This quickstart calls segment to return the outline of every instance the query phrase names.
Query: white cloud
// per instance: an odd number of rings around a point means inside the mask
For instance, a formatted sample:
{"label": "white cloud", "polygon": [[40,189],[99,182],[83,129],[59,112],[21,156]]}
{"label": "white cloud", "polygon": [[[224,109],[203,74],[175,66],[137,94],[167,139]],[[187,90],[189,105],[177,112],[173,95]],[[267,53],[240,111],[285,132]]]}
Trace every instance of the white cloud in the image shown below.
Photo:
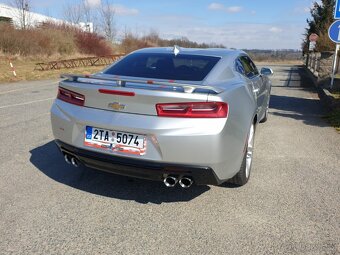
{"label": "white cloud", "polygon": [[85,5],[91,7],[97,7],[101,4],[101,0],[85,0]]}
{"label": "white cloud", "polygon": [[[229,48],[248,49],[300,49],[304,30],[304,24],[286,23],[288,22],[262,24],[264,23],[255,23],[250,21],[240,22],[228,22],[218,25],[207,25],[205,18],[187,15],[159,15],[153,15],[143,16],[139,23],[138,31],[140,35],[147,34],[152,28],[157,30],[162,38],[170,39],[186,37],[190,40],[202,43],[211,43],[222,44]],[[279,31],[281,28],[281,32],[274,32],[269,30]]]}
{"label": "white cloud", "polygon": [[225,6],[223,4],[215,3],[211,3],[208,7],[209,10],[224,10]]}
{"label": "white cloud", "polygon": [[269,31],[275,33],[279,33],[283,31],[282,29],[274,26],[274,27],[269,28]]}
{"label": "white cloud", "polygon": [[122,5],[112,5],[112,9],[113,9],[116,15],[125,16],[137,15],[139,14],[139,10],[134,8],[129,8]]}
{"label": "white cloud", "polygon": [[294,8],[294,13],[302,14],[303,13],[309,13],[311,8],[312,7],[305,7],[307,6],[303,7],[299,6],[301,7],[298,7]]}
{"label": "white cloud", "polygon": [[190,40],[201,42],[222,44],[230,48],[247,49],[300,49],[300,46],[302,38],[303,28],[293,25],[289,25],[285,24],[285,29],[289,31],[289,36],[279,27],[268,24],[253,24],[255,23],[237,24],[234,23],[221,26],[200,26],[194,25],[191,27],[187,26],[174,28],[170,26],[160,24],[162,28],[159,29],[161,37],[168,38],[168,39],[175,38],[186,37]]}
{"label": "white cloud", "polygon": [[240,6],[230,6],[232,7],[227,7],[226,10],[227,12],[232,13],[236,13],[241,12],[243,8]]}
{"label": "white cloud", "polygon": [[222,4],[218,3],[211,3],[208,7],[209,10],[216,11],[223,11],[229,13],[237,13],[242,11],[244,9],[240,6],[232,6],[228,7]]}

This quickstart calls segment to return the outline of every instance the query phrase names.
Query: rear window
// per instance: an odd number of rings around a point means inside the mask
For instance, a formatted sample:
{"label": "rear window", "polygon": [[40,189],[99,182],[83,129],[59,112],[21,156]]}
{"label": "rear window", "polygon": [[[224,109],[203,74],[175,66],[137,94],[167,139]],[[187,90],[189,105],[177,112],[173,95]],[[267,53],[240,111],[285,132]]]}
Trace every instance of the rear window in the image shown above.
{"label": "rear window", "polygon": [[133,76],[137,77],[161,79],[176,80],[199,81],[203,80],[220,59],[219,57],[192,55],[181,55],[154,53],[134,53],[129,55],[105,71],[106,74],[125,76]]}

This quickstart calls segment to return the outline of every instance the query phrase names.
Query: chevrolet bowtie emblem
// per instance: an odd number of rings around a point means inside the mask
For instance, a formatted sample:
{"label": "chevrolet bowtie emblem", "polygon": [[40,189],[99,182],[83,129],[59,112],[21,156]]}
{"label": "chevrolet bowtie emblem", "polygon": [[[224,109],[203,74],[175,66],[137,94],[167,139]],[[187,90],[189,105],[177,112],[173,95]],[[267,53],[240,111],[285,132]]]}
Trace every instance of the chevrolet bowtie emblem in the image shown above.
{"label": "chevrolet bowtie emblem", "polygon": [[114,103],[110,103],[109,102],[108,107],[118,111],[123,110],[125,109],[125,105],[123,104],[121,104],[117,102],[112,102]]}

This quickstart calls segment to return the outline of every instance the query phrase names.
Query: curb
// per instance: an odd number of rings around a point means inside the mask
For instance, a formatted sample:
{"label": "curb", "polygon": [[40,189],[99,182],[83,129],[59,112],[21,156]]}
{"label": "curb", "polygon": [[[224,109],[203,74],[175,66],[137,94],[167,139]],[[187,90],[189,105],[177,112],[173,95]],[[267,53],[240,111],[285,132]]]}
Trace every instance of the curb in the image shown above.
{"label": "curb", "polygon": [[319,96],[321,102],[330,110],[334,110],[337,106],[336,100],[332,94],[331,94],[327,88],[323,87],[322,83],[320,82],[306,66],[304,66],[304,69],[309,77],[312,81],[314,86],[316,89]]}

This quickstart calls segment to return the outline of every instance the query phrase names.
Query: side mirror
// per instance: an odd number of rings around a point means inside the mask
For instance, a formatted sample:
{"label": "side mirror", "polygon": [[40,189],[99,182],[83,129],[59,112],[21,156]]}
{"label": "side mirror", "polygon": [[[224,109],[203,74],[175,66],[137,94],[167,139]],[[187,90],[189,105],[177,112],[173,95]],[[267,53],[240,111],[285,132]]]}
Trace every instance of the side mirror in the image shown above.
{"label": "side mirror", "polygon": [[261,68],[261,72],[260,70],[261,75],[269,76],[273,75],[273,70],[270,68],[265,67]]}

